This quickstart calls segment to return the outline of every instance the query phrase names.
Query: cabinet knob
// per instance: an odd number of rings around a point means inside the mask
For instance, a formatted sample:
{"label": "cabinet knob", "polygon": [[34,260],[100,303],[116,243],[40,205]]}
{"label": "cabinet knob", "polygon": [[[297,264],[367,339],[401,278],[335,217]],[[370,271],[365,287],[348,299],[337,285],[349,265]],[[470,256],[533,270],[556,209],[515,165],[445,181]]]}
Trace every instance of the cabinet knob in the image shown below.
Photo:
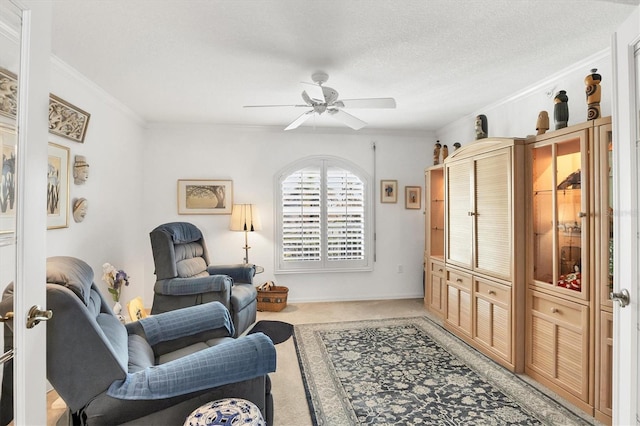
{"label": "cabinet knob", "polygon": [[558,309],[554,307],[552,307],[551,310],[552,313],[558,313]]}
{"label": "cabinet knob", "polygon": [[475,212],[469,211],[468,214],[468,216],[475,216],[476,214]]}
{"label": "cabinet knob", "polygon": [[438,269],[439,272],[443,272],[443,269],[441,268]]}
{"label": "cabinet knob", "polygon": [[587,215],[587,213],[583,212],[579,212],[579,217],[586,217]]}
{"label": "cabinet knob", "polygon": [[493,290],[489,290],[488,293],[490,295],[496,295],[496,292]]}
{"label": "cabinet knob", "polygon": [[460,278],[458,278],[457,277],[456,282],[462,283],[464,281]]}

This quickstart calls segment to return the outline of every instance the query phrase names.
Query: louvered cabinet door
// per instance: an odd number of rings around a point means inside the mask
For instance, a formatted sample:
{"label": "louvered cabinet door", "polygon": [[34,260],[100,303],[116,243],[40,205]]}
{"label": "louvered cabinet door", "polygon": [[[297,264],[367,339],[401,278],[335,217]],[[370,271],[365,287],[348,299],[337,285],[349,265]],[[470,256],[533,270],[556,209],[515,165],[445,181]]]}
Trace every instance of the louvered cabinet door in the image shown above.
{"label": "louvered cabinet door", "polygon": [[447,278],[446,322],[450,329],[465,337],[472,338],[472,280],[471,275],[453,270],[446,270]]}
{"label": "louvered cabinet door", "polygon": [[531,291],[528,296],[527,341],[527,353],[526,370],[527,374],[546,385],[585,411],[592,413],[594,408],[589,404],[589,341],[590,337],[589,326],[589,308],[590,307],[536,291]]}
{"label": "louvered cabinet door", "polygon": [[426,271],[429,285],[427,286],[428,292],[428,307],[431,312],[442,318],[445,314],[446,302],[446,291],[447,293],[445,267],[443,262],[430,260],[428,263],[428,270]]}
{"label": "louvered cabinet door", "polygon": [[472,269],[473,243],[472,197],[471,182],[472,161],[459,161],[450,164],[446,168],[447,201],[446,216],[446,261],[468,269]]}
{"label": "louvered cabinet door", "polygon": [[473,216],[475,224],[474,270],[499,278],[507,280],[511,279],[513,237],[512,230],[511,166],[510,151],[505,149],[492,155],[477,159],[474,163],[474,187],[475,209]]}
{"label": "louvered cabinet door", "polygon": [[473,338],[491,352],[510,364],[512,360],[511,352],[512,348],[511,330],[512,326],[511,315],[511,288],[505,285],[485,279],[474,277],[473,282],[473,294],[475,318]]}

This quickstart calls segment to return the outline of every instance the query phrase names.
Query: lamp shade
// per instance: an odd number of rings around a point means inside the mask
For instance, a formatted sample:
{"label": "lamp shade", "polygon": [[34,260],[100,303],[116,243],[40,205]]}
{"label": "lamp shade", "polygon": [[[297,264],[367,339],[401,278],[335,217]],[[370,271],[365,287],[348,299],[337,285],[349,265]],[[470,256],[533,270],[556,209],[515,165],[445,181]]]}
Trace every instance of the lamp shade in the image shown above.
{"label": "lamp shade", "polygon": [[230,230],[235,231],[244,231],[248,232],[261,230],[261,224],[256,206],[252,204],[233,204],[230,225]]}

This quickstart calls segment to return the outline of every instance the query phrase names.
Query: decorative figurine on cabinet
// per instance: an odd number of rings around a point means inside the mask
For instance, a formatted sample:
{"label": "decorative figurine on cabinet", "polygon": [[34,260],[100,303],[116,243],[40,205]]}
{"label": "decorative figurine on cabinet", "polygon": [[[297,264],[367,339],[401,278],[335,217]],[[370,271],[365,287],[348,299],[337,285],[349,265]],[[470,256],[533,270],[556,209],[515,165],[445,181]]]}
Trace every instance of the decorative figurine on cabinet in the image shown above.
{"label": "decorative figurine on cabinet", "polygon": [[600,111],[601,89],[600,85],[601,79],[601,75],[597,73],[597,69],[594,68],[589,75],[585,77],[587,108],[587,120],[594,120],[600,117]]}
{"label": "decorative figurine on cabinet", "polygon": [[461,144],[459,142],[455,142],[453,146],[454,148],[454,153],[457,150],[461,147]]}
{"label": "decorative figurine on cabinet", "polygon": [[442,146],[442,163],[448,156],[448,147],[446,144]]}
{"label": "decorative figurine on cabinet", "polygon": [[556,130],[567,127],[569,116],[568,101],[568,97],[565,90],[561,90],[554,96],[554,112],[555,128]]}
{"label": "decorative figurine on cabinet", "polygon": [[437,165],[439,164],[440,152],[442,147],[439,141],[438,139],[434,147],[433,156],[433,165]]}
{"label": "decorative figurine on cabinet", "polygon": [[481,114],[481,115],[476,116],[475,122],[475,126],[476,140],[487,138],[488,134],[488,130],[487,129],[488,125],[487,122],[487,118],[486,116]]}
{"label": "decorative figurine on cabinet", "polygon": [[541,135],[545,133],[549,128],[549,117],[547,111],[541,111],[538,116],[537,122],[536,125],[537,135]]}

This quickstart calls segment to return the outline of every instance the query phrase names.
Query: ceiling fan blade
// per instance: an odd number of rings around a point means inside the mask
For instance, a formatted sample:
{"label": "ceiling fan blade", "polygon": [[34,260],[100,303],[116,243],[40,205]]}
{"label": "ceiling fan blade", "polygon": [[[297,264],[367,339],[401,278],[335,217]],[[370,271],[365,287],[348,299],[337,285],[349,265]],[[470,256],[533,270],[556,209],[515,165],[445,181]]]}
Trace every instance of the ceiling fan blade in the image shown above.
{"label": "ceiling fan blade", "polygon": [[328,111],[331,117],[355,130],[358,130],[364,127],[367,123],[357,118],[350,114],[338,109],[330,109]]}
{"label": "ceiling fan blade", "polygon": [[312,99],[319,102],[325,102],[325,98],[324,93],[321,86],[320,85],[315,83],[301,82],[301,83],[306,85],[307,86],[305,90],[311,99]]}
{"label": "ceiling fan blade", "polygon": [[314,110],[310,110],[302,114],[297,118],[283,130],[291,130],[297,128],[312,116],[314,112]]}
{"label": "ceiling fan blade", "polygon": [[347,108],[396,108],[396,102],[394,98],[367,98],[363,99],[342,99],[336,102],[336,106]]}
{"label": "ceiling fan blade", "polygon": [[304,105],[300,104],[292,105],[294,104],[290,105],[246,105],[242,107],[245,108],[252,108],[271,107],[309,107],[309,105]]}

